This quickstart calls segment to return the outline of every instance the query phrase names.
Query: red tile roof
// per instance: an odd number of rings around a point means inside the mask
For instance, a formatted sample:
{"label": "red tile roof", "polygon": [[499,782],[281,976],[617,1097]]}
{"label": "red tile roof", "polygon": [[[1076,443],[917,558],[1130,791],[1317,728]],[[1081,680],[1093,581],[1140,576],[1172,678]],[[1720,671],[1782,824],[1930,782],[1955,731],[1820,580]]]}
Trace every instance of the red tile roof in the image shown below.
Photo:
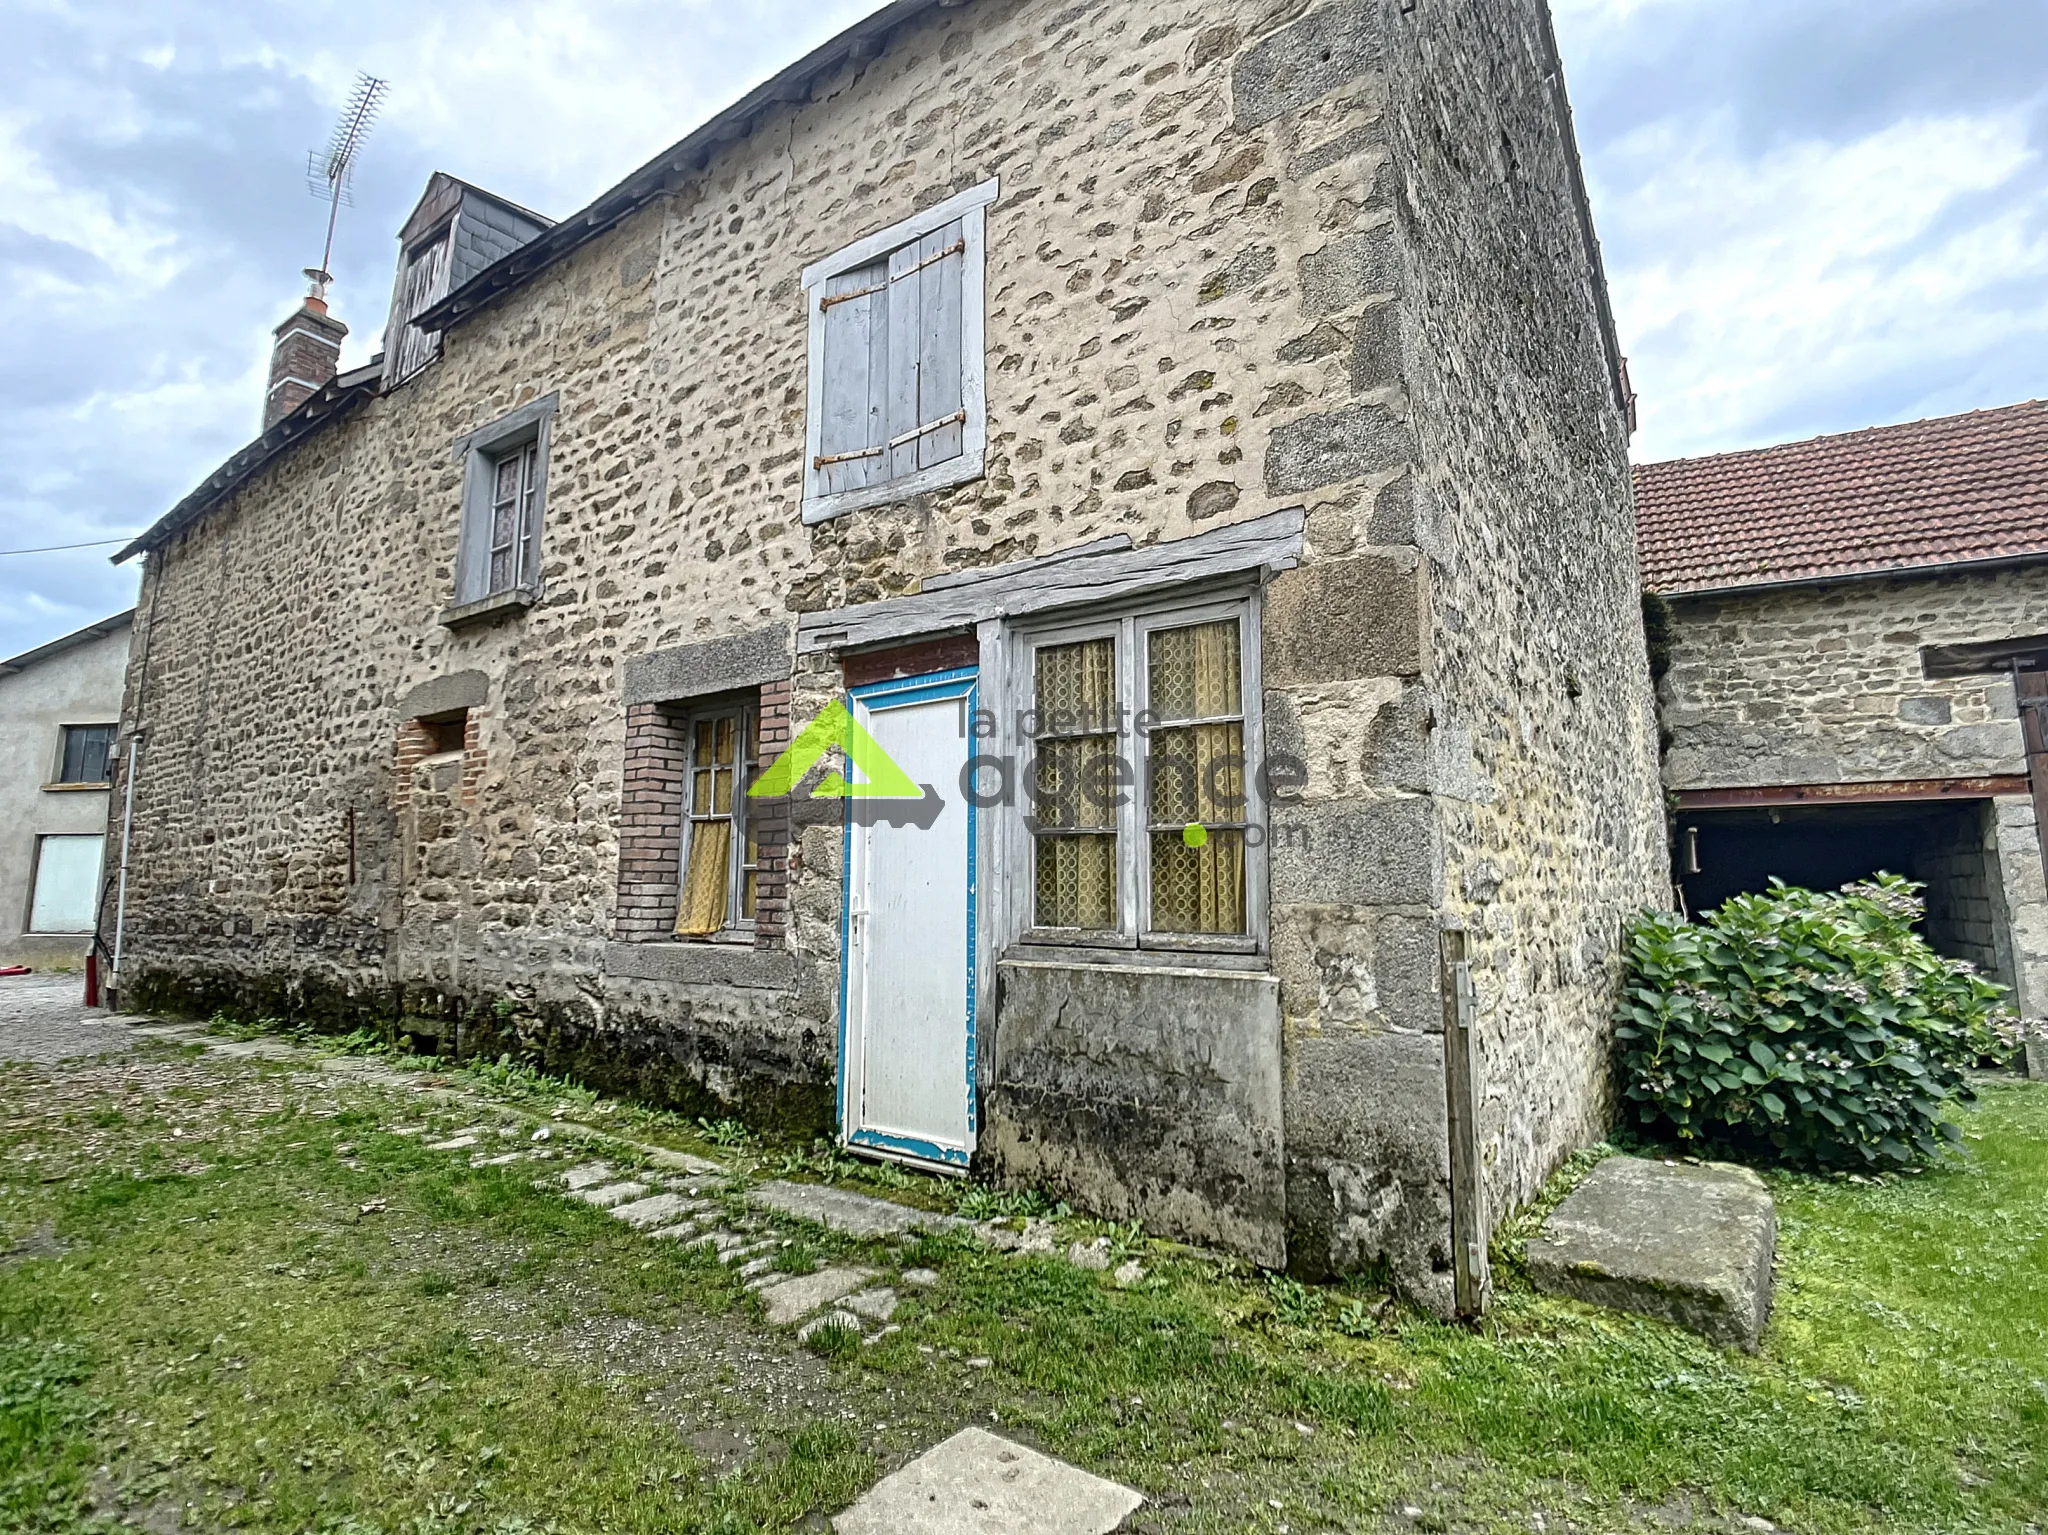
{"label": "red tile roof", "polygon": [[1843,434],[1760,450],[1640,466],[1633,471],[1644,585],[1665,595],[1800,582],[2031,556],[2048,557],[2048,401],[2038,400],[1998,409]]}

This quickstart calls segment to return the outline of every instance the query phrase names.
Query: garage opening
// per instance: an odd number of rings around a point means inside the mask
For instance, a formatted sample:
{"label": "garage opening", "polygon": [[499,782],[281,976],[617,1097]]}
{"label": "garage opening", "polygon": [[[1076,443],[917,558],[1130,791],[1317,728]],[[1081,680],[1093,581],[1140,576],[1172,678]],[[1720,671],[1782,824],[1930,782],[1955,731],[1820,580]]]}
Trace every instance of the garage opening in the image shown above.
{"label": "garage opening", "polygon": [[1703,914],[1736,894],[1765,892],[1774,876],[1791,885],[1825,891],[1887,871],[1926,885],[1924,936],[1939,953],[1973,962],[1986,977],[2010,987],[2015,972],[1996,841],[1994,803],[1986,799],[1949,802],[1766,807],[1682,812],[1678,822],[1677,866],[1688,911]]}

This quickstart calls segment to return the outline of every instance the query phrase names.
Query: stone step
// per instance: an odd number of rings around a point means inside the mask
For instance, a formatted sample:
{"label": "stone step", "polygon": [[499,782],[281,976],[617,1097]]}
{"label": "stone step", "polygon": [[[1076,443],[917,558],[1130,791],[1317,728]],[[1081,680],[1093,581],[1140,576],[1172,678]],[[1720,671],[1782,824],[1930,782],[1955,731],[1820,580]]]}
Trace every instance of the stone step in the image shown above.
{"label": "stone step", "polygon": [[1640,1313],[1701,1334],[1716,1343],[1755,1352],[1771,1310],[1776,1227],[1773,1201],[1762,1179],[1749,1169],[1728,1164],[1687,1164],[1617,1156],[1608,1158],[1555,1210],[1525,1249],[1531,1278],[1540,1290],[1598,1305]]}

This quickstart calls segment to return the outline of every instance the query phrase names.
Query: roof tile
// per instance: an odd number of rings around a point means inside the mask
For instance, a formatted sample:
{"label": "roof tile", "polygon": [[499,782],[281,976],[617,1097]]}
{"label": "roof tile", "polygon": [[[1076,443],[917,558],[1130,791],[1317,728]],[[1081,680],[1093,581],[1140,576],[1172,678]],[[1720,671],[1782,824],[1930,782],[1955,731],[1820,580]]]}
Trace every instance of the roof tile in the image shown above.
{"label": "roof tile", "polygon": [[1811,581],[2048,554],[2048,401],[2037,400],[1997,409],[1831,436],[1760,450],[1638,466],[1634,478],[1644,582],[1652,591],[1673,594]]}

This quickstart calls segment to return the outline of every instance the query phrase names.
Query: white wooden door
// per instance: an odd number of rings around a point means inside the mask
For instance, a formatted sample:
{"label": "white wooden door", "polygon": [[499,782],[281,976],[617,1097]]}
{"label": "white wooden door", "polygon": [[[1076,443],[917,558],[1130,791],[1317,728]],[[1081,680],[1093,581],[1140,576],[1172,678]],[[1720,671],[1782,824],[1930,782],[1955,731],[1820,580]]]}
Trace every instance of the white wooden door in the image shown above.
{"label": "white wooden door", "polygon": [[847,1145],[904,1160],[964,1169],[974,1145],[975,816],[959,784],[972,747],[966,724],[974,704],[974,674],[970,670],[884,683],[853,690],[852,715],[912,781],[927,788],[925,801],[850,800],[847,835],[841,1085],[842,1133]]}

